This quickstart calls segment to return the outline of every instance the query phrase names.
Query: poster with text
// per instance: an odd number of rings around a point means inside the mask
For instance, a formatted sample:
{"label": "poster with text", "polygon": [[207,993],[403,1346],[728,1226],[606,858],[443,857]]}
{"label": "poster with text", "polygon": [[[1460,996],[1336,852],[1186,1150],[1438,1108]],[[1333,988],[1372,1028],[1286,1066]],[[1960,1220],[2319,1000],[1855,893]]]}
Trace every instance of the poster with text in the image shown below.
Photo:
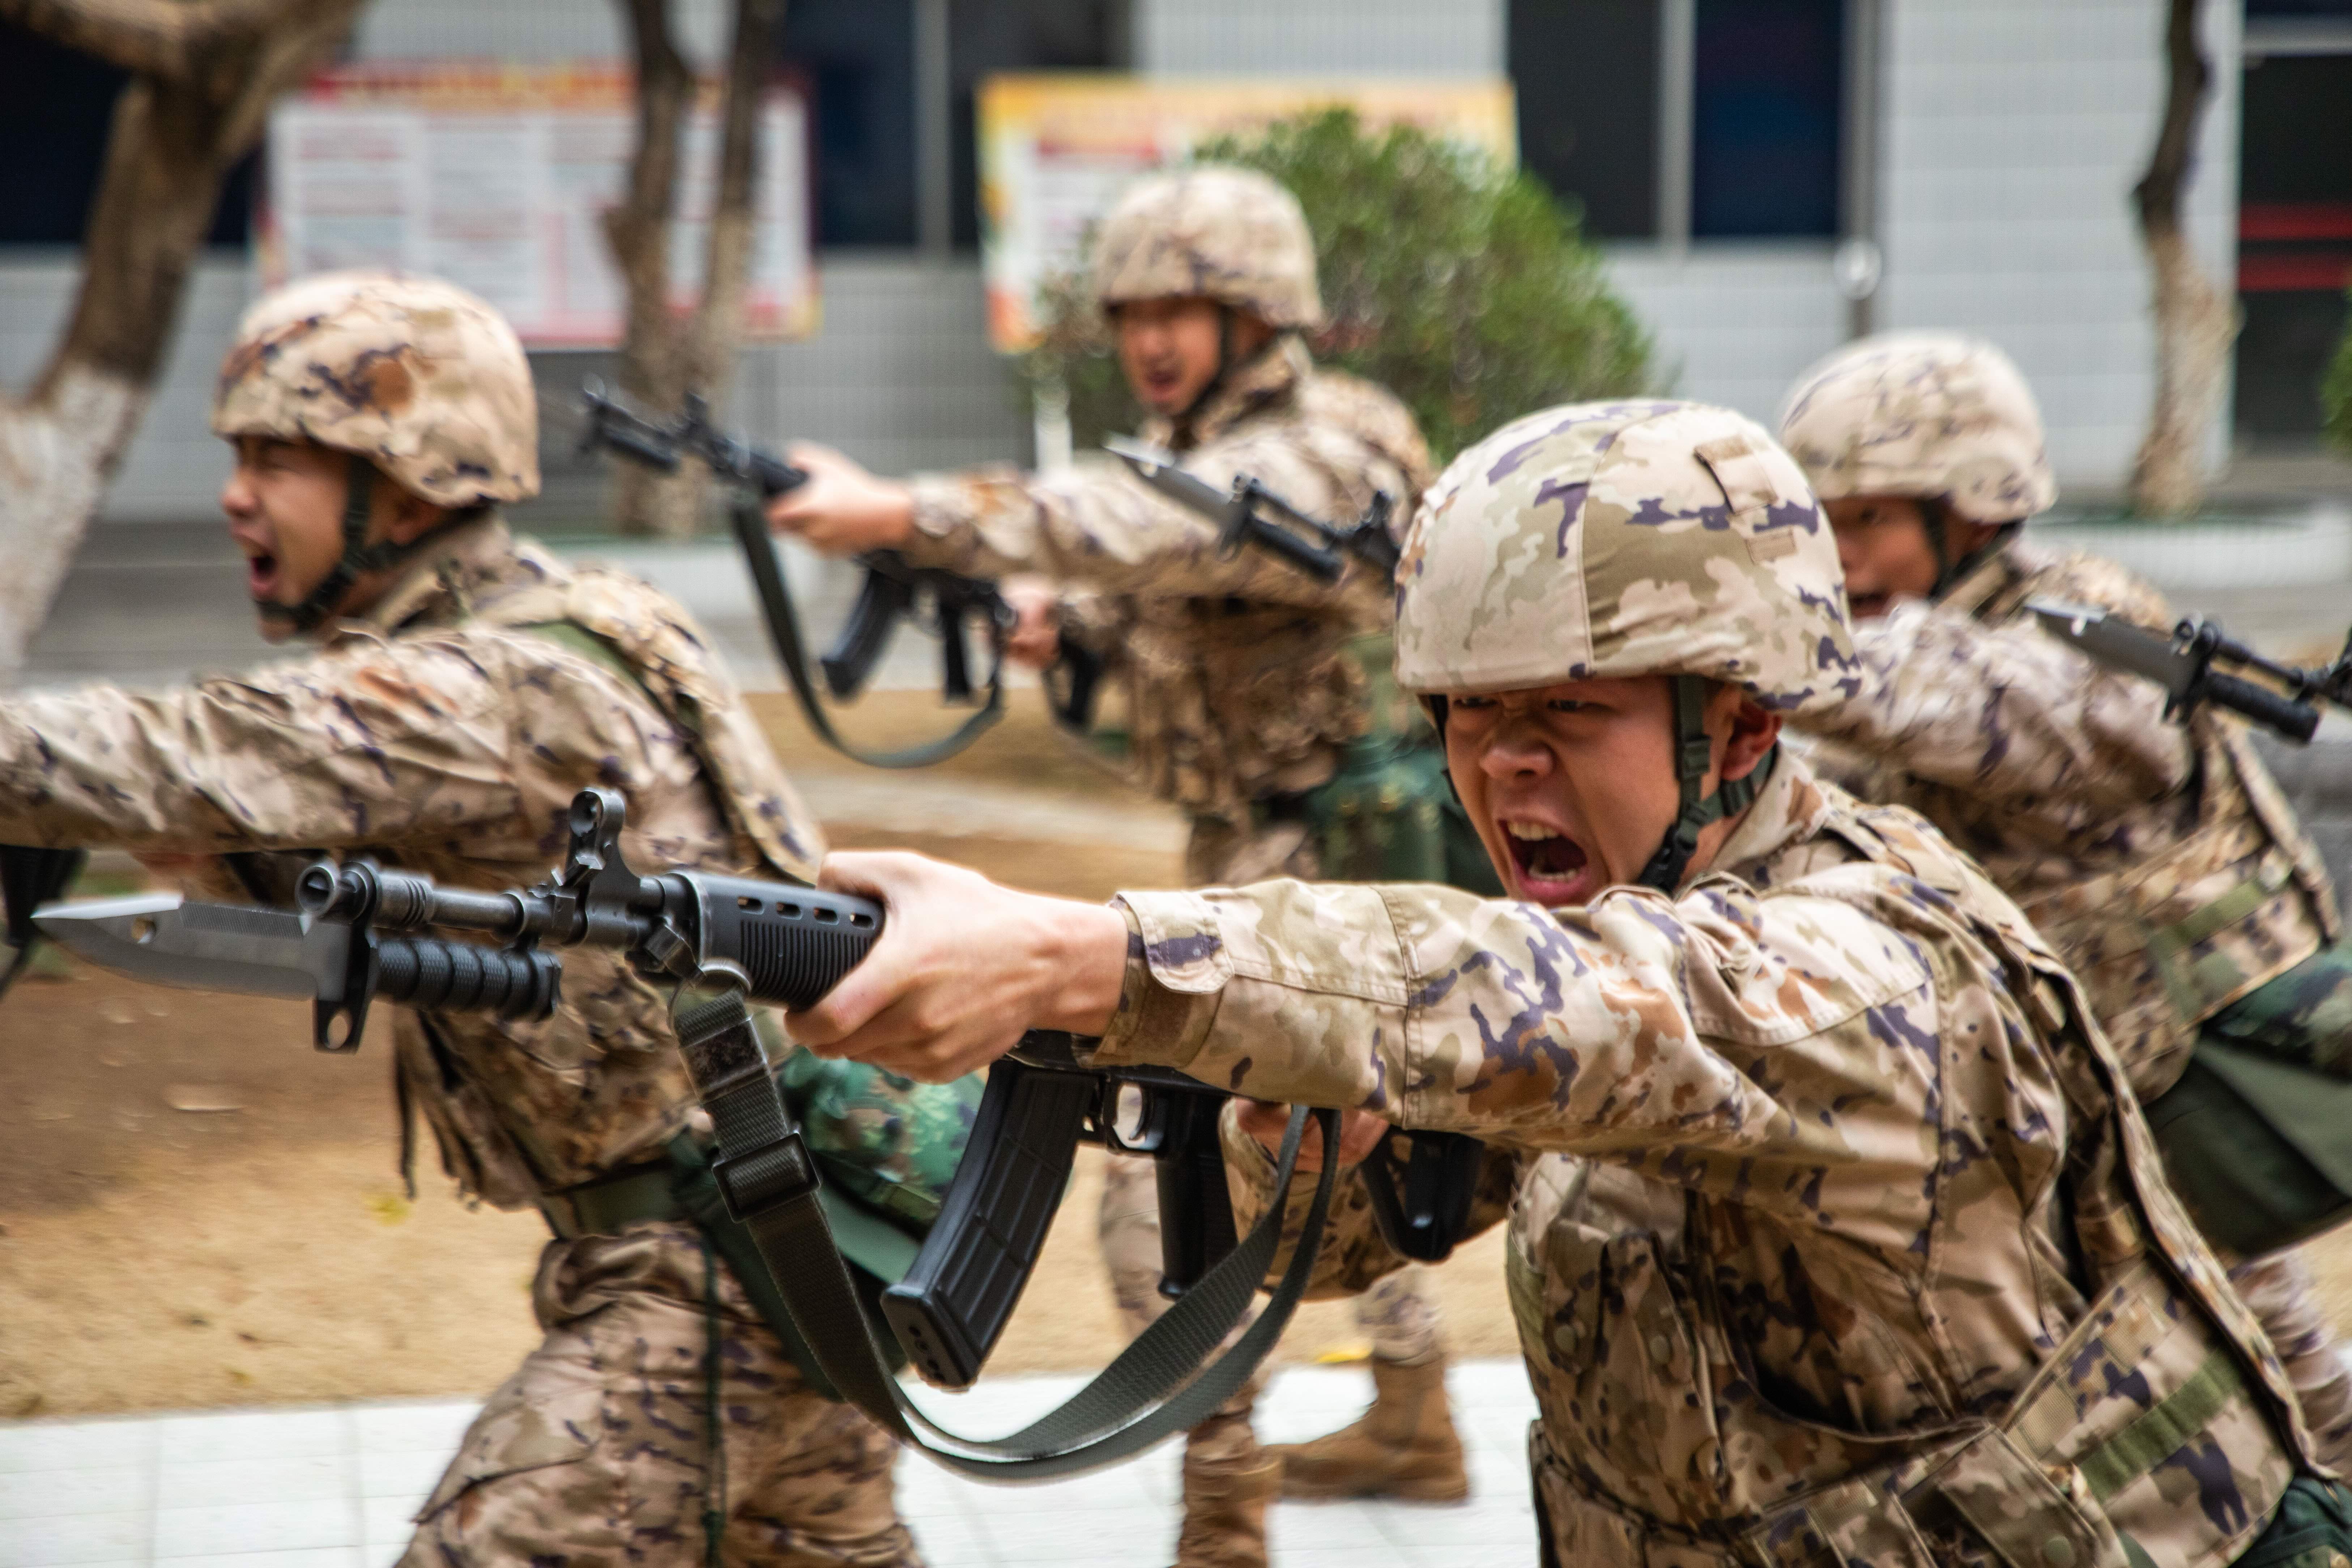
{"label": "poster with text", "polygon": [[991,77],[978,97],[983,259],[992,342],[1002,352],[1018,352],[1033,342],[1032,310],[1041,281],[1081,264],[1080,248],[1090,226],[1138,175],[1185,158],[1202,142],[1230,132],[1246,135],[1278,119],[1329,105],[1347,105],[1372,127],[1410,124],[1483,150],[1507,167],[1516,162],[1515,105],[1510,83],[1499,79],[1246,79],[1039,74]]}
{"label": "poster with text", "polygon": [[[325,72],[272,114],[260,258],[266,285],[338,268],[386,267],[444,278],[473,290],[506,313],[527,345],[537,348],[615,347],[625,325],[624,287],[602,226],[624,191],[635,133],[632,72],[614,64],[531,68],[435,63],[369,65]],[[745,334],[762,341],[803,337],[816,330],[820,310],[810,251],[806,118],[801,98],[780,88],[766,95],[760,118]],[[669,259],[673,308],[683,312],[698,298],[717,180],[719,136],[717,86],[705,83],[685,124]]]}

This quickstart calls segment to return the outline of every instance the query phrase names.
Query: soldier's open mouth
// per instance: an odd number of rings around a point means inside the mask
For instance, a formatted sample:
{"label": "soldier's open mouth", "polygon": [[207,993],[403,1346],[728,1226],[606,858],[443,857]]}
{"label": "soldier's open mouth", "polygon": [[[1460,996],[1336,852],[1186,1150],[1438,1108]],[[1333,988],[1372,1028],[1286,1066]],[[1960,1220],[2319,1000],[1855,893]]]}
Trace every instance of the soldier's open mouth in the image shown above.
{"label": "soldier's open mouth", "polygon": [[247,556],[248,591],[251,597],[257,599],[266,597],[274,591],[278,582],[278,563],[274,554],[262,552]]}
{"label": "soldier's open mouth", "polygon": [[1517,870],[1520,889],[1527,897],[1547,903],[1573,899],[1580,894],[1591,865],[1587,852],[1572,838],[1553,833],[1540,825],[1505,820],[1500,826]]}

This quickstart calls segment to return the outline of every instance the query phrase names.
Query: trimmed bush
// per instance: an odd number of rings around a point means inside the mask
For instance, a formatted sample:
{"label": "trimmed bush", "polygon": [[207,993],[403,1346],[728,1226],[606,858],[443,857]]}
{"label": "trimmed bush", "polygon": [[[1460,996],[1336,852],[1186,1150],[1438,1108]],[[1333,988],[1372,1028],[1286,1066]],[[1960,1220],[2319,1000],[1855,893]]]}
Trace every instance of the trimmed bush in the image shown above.
{"label": "trimmed bush", "polygon": [[[1581,237],[1576,217],[1534,177],[1410,127],[1368,133],[1352,110],[1334,107],[1273,124],[1261,137],[1214,141],[1196,150],[1197,162],[1243,164],[1266,173],[1298,195],[1316,240],[1328,325],[1309,340],[1318,361],[1388,386],[1412,408],[1439,463],[1507,420],[1556,403],[1642,393],[1653,389],[1651,344],[1629,309],[1607,289],[1598,251]],[[1028,385],[1057,380],[1068,390],[1073,436],[1082,448],[1136,425],[1141,414],[1126,389],[1082,275],[1052,277],[1040,290],[1041,343],[1020,362]]]}

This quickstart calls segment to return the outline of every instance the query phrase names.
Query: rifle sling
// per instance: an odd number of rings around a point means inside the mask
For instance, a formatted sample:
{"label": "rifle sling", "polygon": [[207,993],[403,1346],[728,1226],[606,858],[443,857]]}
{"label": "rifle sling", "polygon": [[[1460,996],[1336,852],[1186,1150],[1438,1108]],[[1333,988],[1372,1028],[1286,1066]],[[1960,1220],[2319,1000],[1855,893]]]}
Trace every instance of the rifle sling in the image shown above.
{"label": "rifle sling", "polygon": [[[731,520],[751,574],[772,642],[808,723],[821,740],[844,754],[870,765],[897,769],[926,766],[956,755],[1003,716],[1002,659],[991,664],[985,704],[945,737],[911,747],[882,752],[866,751],[844,739],[833,725],[809,671],[803,635],[761,509],[748,501],[739,501],[731,510]],[[944,635],[960,635],[950,626]]]}
{"label": "rifle sling", "polygon": [[[971,1439],[940,1428],[910,1402],[893,1374],[834,1242],[817,1195],[815,1170],[769,1072],[740,1066],[765,1060],[739,993],[677,1006],[674,1016],[684,1056],[718,1134],[720,1188],[747,1227],[803,1340],[832,1385],[887,1431],[950,1469],[990,1480],[1040,1480],[1112,1464],[1205,1420],[1241,1389],[1276,1343],[1311,1279],[1334,1185],[1336,1163],[1325,1163],[1289,1265],[1257,1320],[1213,1363],[1206,1360],[1237,1324],[1281,1246],[1291,1182],[1309,1109],[1295,1109],[1277,1164],[1278,1195],[1246,1238],[1076,1394],[1050,1414],[1003,1439]],[[1338,1112],[1316,1110],[1327,1149],[1337,1149]],[[713,1062],[738,1064],[733,1070],[710,1070]]]}

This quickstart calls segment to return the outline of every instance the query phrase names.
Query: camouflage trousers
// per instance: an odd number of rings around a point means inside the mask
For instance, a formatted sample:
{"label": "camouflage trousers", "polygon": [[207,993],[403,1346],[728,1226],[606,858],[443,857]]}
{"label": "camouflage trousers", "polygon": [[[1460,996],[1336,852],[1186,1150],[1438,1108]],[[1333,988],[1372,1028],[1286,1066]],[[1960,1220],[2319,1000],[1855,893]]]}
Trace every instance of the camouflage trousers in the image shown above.
{"label": "camouflage trousers", "polygon": [[[546,1339],[486,1405],[424,1509],[400,1568],[477,1568],[527,1563],[573,1568],[685,1567],[711,1561],[708,1524],[721,1529],[716,1560],[735,1568],[919,1568],[921,1560],[892,1500],[895,1443],[853,1407],[814,1395],[724,1266],[709,1262],[698,1232],[682,1222],[631,1224],[620,1234],[551,1242],[542,1255],[532,1300]],[[712,1453],[706,1281],[716,1280],[720,1442]]]}

